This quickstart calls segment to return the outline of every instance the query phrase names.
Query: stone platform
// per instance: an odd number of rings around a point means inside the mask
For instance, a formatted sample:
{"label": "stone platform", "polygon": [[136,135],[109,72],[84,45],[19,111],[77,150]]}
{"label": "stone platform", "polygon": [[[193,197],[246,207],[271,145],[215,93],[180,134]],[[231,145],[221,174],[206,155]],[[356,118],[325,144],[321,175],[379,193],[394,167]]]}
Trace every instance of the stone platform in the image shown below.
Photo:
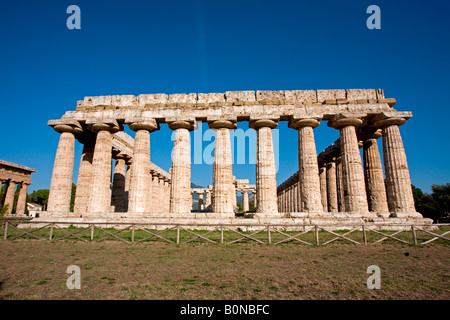
{"label": "stone platform", "polygon": [[102,224],[106,227],[120,227],[127,224],[139,224],[144,225],[148,228],[161,230],[178,225],[195,230],[211,230],[221,226],[235,230],[250,231],[258,230],[268,225],[273,229],[289,231],[303,231],[307,228],[313,226],[326,227],[330,230],[344,230],[359,226],[374,227],[378,230],[400,230],[412,225],[432,227],[433,220],[425,218],[388,218],[375,216],[363,217],[347,213],[322,214],[302,213],[290,213],[279,218],[254,217],[232,217],[228,214],[221,214],[206,212],[195,212],[182,215],[172,216],[166,213],[144,213],[134,214],[131,218],[129,213],[107,213],[85,214],[81,217],[71,216],[67,214],[42,212],[41,216],[32,220],[33,224],[38,223],[60,223],[64,225]]}

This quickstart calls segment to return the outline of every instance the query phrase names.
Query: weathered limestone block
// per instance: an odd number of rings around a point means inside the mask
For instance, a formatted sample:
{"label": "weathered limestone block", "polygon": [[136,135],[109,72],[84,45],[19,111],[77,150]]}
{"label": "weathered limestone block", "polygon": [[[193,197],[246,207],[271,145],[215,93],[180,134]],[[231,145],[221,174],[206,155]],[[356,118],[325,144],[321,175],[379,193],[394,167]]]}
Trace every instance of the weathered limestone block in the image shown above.
{"label": "weathered limestone block", "polygon": [[197,94],[195,93],[191,93],[189,94],[173,94],[169,95],[168,102],[169,103],[176,103],[191,104],[195,104],[197,101]]}
{"label": "weathered limestone block", "polygon": [[368,100],[375,101],[377,100],[377,94],[376,90],[372,89],[348,89],[347,92],[347,100],[351,103],[356,103],[359,101],[366,101],[366,104]]}
{"label": "weathered limestone block", "polygon": [[138,106],[141,107],[145,107],[151,105],[159,104],[163,104],[168,102],[169,96],[166,94],[142,94],[138,96]]}
{"label": "weathered limestone block", "polygon": [[226,101],[234,103],[242,101],[243,102],[252,102],[256,101],[256,96],[254,91],[228,91],[225,93]]}
{"label": "weathered limestone block", "polygon": [[222,93],[198,93],[198,103],[210,103],[221,102],[225,102],[225,95]]}
{"label": "weathered limestone block", "polygon": [[286,101],[290,102],[291,101],[295,103],[311,104],[316,103],[317,103],[317,94],[315,90],[286,90],[285,93],[285,97]]}
{"label": "weathered limestone block", "polygon": [[133,95],[115,95],[111,96],[111,105],[119,107],[133,107],[137,106],[137,97]]}
{"label": "weathered limestone block", "polygon": [[339,89],[335,90],[317,90],[317,102],[319,103],[323,103],[327,101],[328,100],[332,100],[336,101],[338,99],[347,99],[346,96],[346,91],[342,89]]}
{"label": "weathered limestone block", "polygon": [[112,104],[112,96],[95,96],[93,97],[85,97],[83,103],[84,107],[90,107],[107,106],[111,106]]}
{"label": "weathered limestone block", "polygon": [[269,91],[263,90],[265,91],[256,91],[256,100],[259,101],[284,101],[285,99],[285,92],[284,90],[278,91]]}

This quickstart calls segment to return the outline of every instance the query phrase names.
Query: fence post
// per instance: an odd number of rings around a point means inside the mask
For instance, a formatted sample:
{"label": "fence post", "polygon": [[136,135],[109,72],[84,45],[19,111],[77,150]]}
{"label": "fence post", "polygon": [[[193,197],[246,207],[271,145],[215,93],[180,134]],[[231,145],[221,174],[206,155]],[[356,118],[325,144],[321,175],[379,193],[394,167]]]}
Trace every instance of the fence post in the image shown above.
{"label": "fence post", "polygon": [[366,232],[364,225],[362,226],[363,238],[364,244],[367,245],[367,241]]}
{"label": "fence post", "polygon": [[94,225],[91,225],[91,237],[90,238],[92,242],[94,238]]}
{"label": "fence post", "polygon": [[52,222],[50,230],[49,239],[51,241],[53,237],[53,231],[54,225]]}
{"label": "fence post", "polygon": [[318,227],[319,226],[315,225],[315,234],[316,244],[318,247],[320,243],[319,242],[319,238]]}
{"label": "fence post", "polygon": [[223,227],[221,224],[221,244],[225,243],[224,242],[224,238]]}
{"label": "fence post", "polygon": [[413,239],[415,245],[419,244],[417,243],[417,239],[415,229],[413,224],[411,227],[411,228]]}
{"label": "fence post", "polygon": [[176,243],[179,244],[180,236],[180,228],[178,224],[177,227],[177,236]]}
{"label": "fence post", "polygon": [[135,240],[135,227],[133,223],[132,225],[132,239],[131,239],[133,243]]}
{"label": "fence post", "polygon": [[7,240],[8,224],[8,221],[6,221],[5,224],[4,239],[5,240]]}
{"label": "fence post", "polygon": [[271,233],[269,225],[267,228],[268,234],[268,242],[270,246],[271,243]]}

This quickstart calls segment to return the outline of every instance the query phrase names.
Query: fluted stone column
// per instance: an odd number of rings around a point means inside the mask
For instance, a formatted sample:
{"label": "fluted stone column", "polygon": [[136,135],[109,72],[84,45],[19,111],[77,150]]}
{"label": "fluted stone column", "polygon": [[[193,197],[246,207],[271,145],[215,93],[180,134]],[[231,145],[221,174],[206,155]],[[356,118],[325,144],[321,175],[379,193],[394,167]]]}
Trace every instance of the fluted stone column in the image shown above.
{"label": "fluted stone column", "polygon": [[323,213],[323,208],[321,198],[320,182],[316,148],[315,143],[313,129],[319,125],[321,117],[311,117],[313,118],[292,119],[289,123],[289,127],[298,130],[298,146],[299,168],[299,179],[301,194],[301,203],[302,211],[306,212]]}
{"label": "fluted stone column", "polygon": [[247,190],[243,190],[243,210],[244,212],[248,212],[249,210],[249,191]]}
{"label": "fluted stone column", "polygon": [[345,208],[344,203],[345,203],[344,196],[344,188],[342,166],[342,159],[343,158],[339,157],[336,160],[336,180],[337,190],[338,204],[338,208],[339,212],[345,212]]}
{"label": "fluted stone column", "polygon": [[152,205],[149,211],[155,213],[159,211],[158,205],[157,204],[161,196],[159,186],[159,182],[160,176],[159,178],[159,173],[155,171],[151,171],[151,177],[150,175],[151,181],[151,188],[149,188],[149,193],[148,197],[152,203]]}
{"label": "fluted stone column", "polygon": [[330,162],[327,163],[326,169],[327,191],[327,195],[328,211],[331,212],[338,212],[339,209],[338,204],[338,197],[336,175],[336,165],[334,157]]}
{"label": "fluted stone column", "polygon": [[169,128],[175,131],[175,137],[172,155],[171,182],[170,201],[170,213],[175,215],[180,214],[190,214],[192,202],[191,193],[191,152],[190,131],[194,130],[194,121],[174,121],[169,123]]}
{"label": "fluted stone column", "polygon": [[74,215],[80,216],[87,211],[87,207],[89,196],[91,179],[92,175],[92,164],[95,144],[95,140],[89,138],[84,144],[78,172],[77,185],[75,197],[74,208]]}
{"label": "fluted stone column", "polygon": [[113,178],[112,197],[112,206],[114,206],[114,212],[126,212],[126,207],[127,207],[126,203],[127,199],[125,191],[126,171],[126,161],[127,157],[119,153],[116,157],[116,161],[115,165]]}
{"label": "fluted stone column", "polygon": [[165,197],[164,198],[163,212],[165,213],[169,213],[170,211],[170,200],[171,188],[171,184],[170,179],[165,177],[164,180]]}
{"label": "fluted stone column", "polygon": [[155,119],[146,119],[148,120],[134,121],[127,121],[131,130],[136,131],[133,154],[133,165],[132,165],[128,198],[128,213],[140,213],[149,212],[151,203],[149,197],[150,197],[152,184],[151,185],[150,162],[150,133],[159,129],[158,124]]}
{"label": "fluted stone column", "polygon": [[87,208],[87,213],[98,213],[111,212],[111,183],[112,161],[112,134],[120,130],[119,124],[111,122],[112,123],[95,123],[91,124],[91,128],[97,132],[97,135],[92,164],[92,173],[88,203]]}
{"label": "fluted stone column", "polygon": [[259,119],[257,120],[250,121],[249,126],[251,128],[257,130],[256,177],[256,187],[258,194],[258,199],[257,216],[272,217],[278,217],[282,216],[278,213],[277,198],[277,192],[275,160],[272,136],[272,129],[276,128],[278,124],[278,121],[266,119]]}
{"label": "fluted stone column", "polygon": [[75,135],[82,132],[81,126],[78,123],[62,124],[53,125],[54,130],[60,133],[60,137],[54,163],[50,187],[47,209],[48,212],[57,212],[63,215],[69,214],[73,176],[75,145]]}
{"label": "fluted stone column", "polygon": [[378,132],[371,137],[364,140],[363,143],[363,157],[365,181],[367,197],[368,199],[369,211],[376,213],[380,216],[389,217],[389,211],[387,202],[386,191],[383,172],[382,164],[377,142],[377,138],[381,136],[381,132]]}
{"label": "fluted stone column", "polygon": [[20,216],[24,216],[25,214],[26,203],[26,199],[28,187],[31,183],[23,182],[21,184],[21,188],[19,192],[18,201],[17,199],[16,215]]}
{"label": "fluted stone column", "polygon": [[328,212],[328,208],[327,191],[327,186],[326,171],[326,167],[324,166],[319,168],[320,187],[321,191],[321,198],[323,209],[324,212]]}
{"label": "fluted stone column", "polygon": [[206,190],[205,193],[205,210],[210,210],[212,205],[212,195],[210,190]]}
{"label": "fluted stone column", "polygon": [[8,207],[6,211],[6,214],[10,215],[12,213],[15,195],[15,193],[17,185],[15,181],[10,180],[9,183],[6,193],[4,203],[5,206],[8,205]]}
{"label": "fluted stone column", "polygon": [[231,152],[230,129],[235,129],[237,124],[233,121],[223,120],[217,120],[209,123],[209,128],[216,129],[215,136],[213,175],[213,212],[219,214],[229,217],[234,217],[233,197],[235,197],[234,184],[232,170],[232,157]]}
{"label": "fluted stone column", "polygon": [[332,118],[329,122],[328,125],[340,130],[340,152],[342,159],[342,166],[344,185],[344,203],[345,211],[350,213],[357,214],[364,216],[368,216],[368,209],[367,198],[365,189],[364,176],[355,128],[357,126],[362,125],[362,120],[353,116],[337,115]]}
{"label": "fluted stone column", "polygon": [[383,144],[383,156],[386,178],[386,182],[388,198],[389,211],[393,217],[403,217],[422,218],[422,215],[416,211],[413,197],[410,177],[405,150],[399,129],[399,126],[406,122],[406,118],[390,116],[389,114],[381,114],[376,116],[374,126],[378,128],[382,128]]}

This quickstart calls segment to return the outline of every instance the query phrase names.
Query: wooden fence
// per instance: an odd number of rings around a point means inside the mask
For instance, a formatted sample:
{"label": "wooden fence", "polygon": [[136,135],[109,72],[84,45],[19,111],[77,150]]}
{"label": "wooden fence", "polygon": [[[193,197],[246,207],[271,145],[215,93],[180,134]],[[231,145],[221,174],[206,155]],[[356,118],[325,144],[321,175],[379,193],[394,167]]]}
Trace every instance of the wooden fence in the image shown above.
{"label": "wooden fence", "polygon": [[[76,239],[84,242],[110,240],[118,240],[128,243],[138,243],[157,240],[175,244],[203,241],[216,244],[230,244],[247,241],[261,244],[278,245],[285,243],[292,242],[310,246],[324,246],[334,242],[345,242],[360,245],[374,245],[385,241],[398,242],[410,245],[425,245],[439,240],[443,243],[448,244],[450,240],[446,235],[450,232],[450,224],[417,225],[398,225],[388,224],[366,225],[259,225],[251,224],[184,224],[154,223],[150,224],[111,222],[106,223],[72,222],[3,220],[0,226],[0,234],[3,240],[13,240],[22,238],[57,241],[67,239]],[[302,231],[285,231],[294,228]],[[241,231],[249,228],[253,231]],[[33,228],[33,224],[37,224],[37,228]],[[209,230],[196,230],[201,228]],[[388,231],[394,227],[396,230]]]}

